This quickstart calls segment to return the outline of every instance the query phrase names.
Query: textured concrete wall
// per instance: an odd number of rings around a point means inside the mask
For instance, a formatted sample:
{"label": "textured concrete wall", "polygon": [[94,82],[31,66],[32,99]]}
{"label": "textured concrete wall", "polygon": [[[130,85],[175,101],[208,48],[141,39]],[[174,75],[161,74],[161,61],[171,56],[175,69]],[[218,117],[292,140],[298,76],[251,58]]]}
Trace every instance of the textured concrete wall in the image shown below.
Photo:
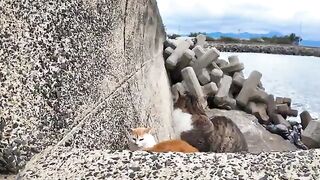
{"label": "textured concrete wall", "polygon": [[45,0],[33,1],[4,0],[0,2],[0,98],[1,138],[0,171],[9,170],[14,171],[21,167],[36,153],[44,149],[48,146],[56,144],[94,149],[124,149],[126,142],[126,130],[131,127],[150,124],[159,127],[157,137],[161,139],[168,139],[171,135],[171,101],[168,82],[162,59],[162,44],[165,37],[165,33],[155,0],[90,0],[49,1]]}

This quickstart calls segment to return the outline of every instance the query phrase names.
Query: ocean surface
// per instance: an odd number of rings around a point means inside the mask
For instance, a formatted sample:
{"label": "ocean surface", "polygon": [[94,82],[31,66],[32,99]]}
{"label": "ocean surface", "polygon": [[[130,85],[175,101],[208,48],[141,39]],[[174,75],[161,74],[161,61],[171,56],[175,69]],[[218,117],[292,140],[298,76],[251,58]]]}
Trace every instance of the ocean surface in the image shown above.
{"label": "ocean surface", "polygon": [[[232,53],[222,52],[220,57],[226,60],[229,55],[238,55],[240,61],[244,63],[245,67],[244,72],[246,79],[252,70],[257,70],[262,73],[262,83],[265,88],[267,93],[282,97],[290,97],[292,100],[292,108],[298,110],[299,114],[304,110],[308,110],[313,118],[320,118],[320,57],[280,55],[257,53]],[[289,118],[289,119],[301,122],[299,116],[296,118]]]}

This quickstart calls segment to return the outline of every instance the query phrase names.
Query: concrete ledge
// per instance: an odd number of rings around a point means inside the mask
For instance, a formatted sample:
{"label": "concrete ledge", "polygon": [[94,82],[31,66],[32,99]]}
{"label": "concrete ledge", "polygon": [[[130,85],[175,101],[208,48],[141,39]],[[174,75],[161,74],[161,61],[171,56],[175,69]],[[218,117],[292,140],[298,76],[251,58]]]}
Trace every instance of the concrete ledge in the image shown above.
{"label": "concrete ledge", "polygon": [[82,178],[89,179],[188,179],[221,179],[222,177],[230,179],[320,179],[320,150],[316,150],[289,152],[279,152],[251,154],[233,154],[199,153],[193,154],[171,153],[155,153],[123,151],[98,150],[92,151],[84,149],[80,149],[61,147],[58,146],[38,155],[27,166],[18,176],[18,178],[27,179],[78,179]]}

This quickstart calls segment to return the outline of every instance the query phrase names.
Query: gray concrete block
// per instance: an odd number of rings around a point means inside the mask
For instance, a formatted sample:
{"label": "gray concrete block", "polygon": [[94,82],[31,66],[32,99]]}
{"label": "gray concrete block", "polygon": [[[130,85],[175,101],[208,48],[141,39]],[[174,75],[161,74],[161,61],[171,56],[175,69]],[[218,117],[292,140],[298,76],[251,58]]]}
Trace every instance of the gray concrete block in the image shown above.
{"label": "gray concrete block", "polygon": [[186,39],[186,41],[190,44],[190,48],[193,48],[195,46],[194,41],[190,39]]}
{"label": "gray concrete block", "polygon": [[312,118],[308,111],[303,111],[300,115],[301,122],[302,128],[303,129],[305,129],[308,125],[311,120],[312,122]]}
{"label": "gray concrete block", "polygon": [[220,86],[218,91],[214,98],[214,104],[219,107],[221,107],[227,103],[226,101],[229,99],[230,102],[231,101],[229,96],[229,92],[232,81],[232,78],[230,76],[224,75],[221,80],[220,82]]}
{"label": "gray concrete block", "polygon": [[164,41],[164,48],[168,48],[169,47],[173,49],[176,49],[177,45],[177,42],[176,41],[171,39],[168,39]]}
{"label": "gray concrete block", "polygon": [[212,82],[211,82],[203,86],[202,87],[203,93],[207,96],[211,96],[215,95],[218,91],[218,88],[216,84]]}
{"label": "gray concrete block", "polygon": [[268,94],[262,90],[258,88],[257,87],[258,83],[259,83],[262,76],[262,74],[261,73],[257,71],[253,71],[245,81],[239,94],[236,99],[237,100],[237,104],[241,107],[245,107],[248,103],[250,101],[267,103]]}
{"label": "gray concrete block", "polygon": [[206,99],[208,95],[213,95],[216,93],[215,90],[214,83],[212,82],[207,85],[203,87],[200,84],[192,67],[185,67],[181,72],[183,79],[182,83],[187,91],[198,98],[200,103],[203,107],[206,107],[207,105],[207,99]]}
{"label": "gray concrete block", "polygon": [[221,65],[221,69],[224,73],[229,74],[229,73],[231,74],[233,73],[242,71],[244,68],[244,64],[239,62],[238,56],[234,55],[228,58],[229,62],[229,64],[222,66]]}
{"label": "gray concrete block", "polygon": [[194,69],[197,75],[198,70],[199,71],[201,71],[201,69],[205,68],[214,61],[220,56],[220,52],[215,48],[211,48],[213,49],[210,49],[203,55],[192,64],[192,66]]}
{"label": "gray concrete block", "polygon": [[207,66],[207,68],[210,72],[211,71],[214,69],[218,69],[221,70],[221,68],[215,63],[217,62],[213,62],[211,63]]}
{"label": "gray concrete block", "polygon": [[[198,59],[192,63],[190,64],[193,68],[198,78],[200,79],[204,78],[202,77],[204,74],[204,70],[202,69],[205,69],[215,60],[219,57],[220,53],[217,49],[213,48],[209,50],[203,55]],[[205,73],[205,77],[207,78],[208,73]],[[210,76],[209,77],[210,79]]]}
{"label": "gray concrete block", "polygon": [[268,96],[267,101],[267,114],[269,115],[270,119],[271,122],[272,120],[272,116],[270,116],[277,113],[277,109],[276,104],[274,98],[274,97],[272,94]]}
{"label": "gray concrete block", "polygon": [[206,41],[206,35],[200,34],[198,36],[197,34],[196,41],[196,46],[202,46],[203,47],[205,45]]}
{"label": "gray concrete block", "polygon": [[239,59],[237,55],[232,55],[228,57],[228,60],[230,64],[233,64],[240,63]]}
{"label": "gray concrete block", "polygon": [[210,78],[212,82],[214,82],[219,86],[220,86],[220,82],[222,77],[223,77],[223,71],[219,69],[213,69],[210,73]]}
{"label": "gray concrete block", "polygon": [[243,87],[242,86],[245,81],[245,77],[244,79],[243,73],[239,72],[235,72],[237,73],[234,73],[232,83],[239,87]]}
{"label": "gray concrete block", "polygon": [[196,46],[192,49],[194,51],[196,58],[200,58],[201,56],[205,54],[205,50],[203,49],[204,48],[198,45]]}
{"label": "gray concrete block", "polygon": [[202,85],[208,84],[210,81],[211,80],[210,75],[207,69],[205,68],[201,69],[201,70],[197,76],[200,83]]}
{"label": "gray concrete block", "polygon": [[263,90],[265,90],[265,88],[263,86],[262,82],[260,81],[257,86],[259,88]]}
{"label": "gray concrete block", "polygon": [[181,71],[183,79],[183,82],[182,82],[190,93],[198,97],[202,97],[204,96],[202,91],[200,83],[199,83],[194,71],[191,67],[186,67]]}
{"label": "gray concrete block", "polygon": [[177,68],[179,68],[175,70],[180,71],[181,71],[181,70],[189,65],[191,61],[195,59],[195,54],[192,50],[188,49],[186,50],[185,50],[180,60],[177,65]]}
{"label": "gray concrete block", "polygon": [[176,69],[175,68],[177,64],[181,58],[185,51],[186,50],[190,47],[190,43],[186,41],[180,41],[177,46],[169,57],[167,58],[166,63],[166,67],[170,70]]}
{"label": "gray concrete block", "polygon": [[290,107],[291,106],[291,102],[292,102],[291,98],[283,97],[276,97],[276,104],[286,104]]}
{"label": "gray concrete block", "polygon": [[181,70],[186,67],[191,63],[191,61],[195,59],[195,55],[193,51],[189,49],[185,50],[185,51],[177,64],[175,69],[171,71],[170,72],[170,76],[173,83],[182,81]]}
{"label": "gray concrete block", "polygon": [[309,148],[320,148],[320,121],[318,120],[311,120],[308,125],[302,133],[302,142]]}
{"label": "gray concrete block", "polygon": [[[242,71],[240,72],[235,72],[233,75],[233,84],[239,87],[242,87],[243,84],[246,79],[245,80],[244,75]],[[265,89],[263,86],[261,81],[260,81],[257,86],[258,88],[264,91]]]}
{"label": "gray concrete block", "polygon": [[296,110],[291,109],[288,105],[289,104],[278,104],[276,105],[277,109],[277,113],[282,115],[285,119],[288,116],[297,117],[298,115],[298,111]]}
{"label": "gray concrete block", "polygon": [[164,57],[165,61],[173,52],[175,50],[170,47],[167,47],[164,52]]}
{"label": "gray concrete block", "polygon": [[226,60],[222,59],[218,59],[216,62],[219,67],[222,67],[228,65],[228,62]]}
{"label": "gray concrete block", "polygon": [[267,124],[269,123],[269,119],[270,119],[268,115],[267,114],[267,105],[263,103],[261,103],[249,102],[248,107],[251,113],[252,114],[256,117],[261,124]]}

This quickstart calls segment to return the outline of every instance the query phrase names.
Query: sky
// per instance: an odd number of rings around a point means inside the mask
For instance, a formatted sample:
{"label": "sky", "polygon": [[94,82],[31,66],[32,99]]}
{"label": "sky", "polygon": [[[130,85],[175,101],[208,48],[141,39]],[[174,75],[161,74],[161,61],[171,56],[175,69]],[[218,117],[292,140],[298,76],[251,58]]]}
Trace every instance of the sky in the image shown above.
{"label": "sky", "polygon": [[241,32],[259,33],[278,32],[285,34],[295,33],[301,36],[305,40],[320,40],[320,1],[314,0],[157,0],[158,6],[164,23],[168,33],[190,34],[188,32],[232,32],[236,33]]}

